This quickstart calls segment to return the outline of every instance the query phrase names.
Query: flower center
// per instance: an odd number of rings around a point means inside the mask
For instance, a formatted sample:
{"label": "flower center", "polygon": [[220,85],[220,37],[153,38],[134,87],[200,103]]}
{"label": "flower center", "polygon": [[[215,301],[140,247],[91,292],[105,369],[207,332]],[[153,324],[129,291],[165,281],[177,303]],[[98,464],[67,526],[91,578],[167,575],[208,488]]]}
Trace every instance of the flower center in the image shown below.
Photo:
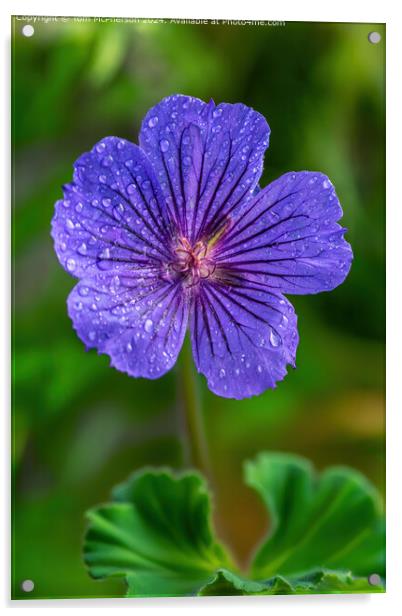
{"label": "flower center", "polygon": [[192,286],[198,283],[202,279],[208,278],[215,271],[215,265],[212,260],[208,257],[208,245],[202,241],[198,241],[193,245],[184,237],[180,237],[174,251],[176,258],[171,267],[177,273],[182,275],[187,286]]}

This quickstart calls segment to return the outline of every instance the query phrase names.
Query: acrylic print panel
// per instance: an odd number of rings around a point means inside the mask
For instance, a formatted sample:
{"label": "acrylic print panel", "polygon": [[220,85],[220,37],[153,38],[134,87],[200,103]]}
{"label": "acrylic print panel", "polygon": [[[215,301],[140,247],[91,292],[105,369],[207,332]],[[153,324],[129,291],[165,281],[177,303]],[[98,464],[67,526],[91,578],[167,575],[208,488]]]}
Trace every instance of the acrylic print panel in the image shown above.
{"label": "acrylic print panel", "polygon": [[384,592],[385,586],[384,470],[384,224],[384,71],[385,27],[380,24],[304,23],[14,17],[12,42],[14,327],[13,332],[13,598],[41,598],[304,594]]}

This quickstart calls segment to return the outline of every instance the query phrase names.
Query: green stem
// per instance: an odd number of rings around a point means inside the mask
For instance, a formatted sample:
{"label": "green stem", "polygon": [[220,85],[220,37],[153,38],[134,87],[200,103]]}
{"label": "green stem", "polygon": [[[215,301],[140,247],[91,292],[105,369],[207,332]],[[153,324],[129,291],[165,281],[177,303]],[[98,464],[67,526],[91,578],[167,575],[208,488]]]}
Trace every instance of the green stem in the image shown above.
{"label": "green stem", "polygon": [[185,450],[187,463],[200,471],[208,478],[211,476],[208,450],[202,413],[202,408],[196,375],[191,350],[190,341],[186,335],[179,362],[178,379],[179,405],[181,414],[182,427],[185,437]]}

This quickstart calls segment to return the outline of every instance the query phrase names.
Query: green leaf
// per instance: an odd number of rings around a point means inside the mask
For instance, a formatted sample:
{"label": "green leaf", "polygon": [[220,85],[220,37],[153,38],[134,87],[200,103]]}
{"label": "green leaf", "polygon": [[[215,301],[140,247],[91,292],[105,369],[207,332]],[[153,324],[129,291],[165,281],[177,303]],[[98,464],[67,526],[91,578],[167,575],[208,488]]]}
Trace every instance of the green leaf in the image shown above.
{"label": "green leaf", "polygon": [[136,473],[113,491],[113,501],[88,512],[89,525],[84,544],[85,559],[92,577],[125,576],[129,596],[234,595],[383,592],[383,584],[369,585],[368,576],[375,573],[384,576],[384,521],[379,497],[372,485],[355,470],[333,467],[316,476],[311,464],[305,459],[285,454],[265,453],[246,465],[246,482],[259,492],[270,513],[271,531],[257,552],[252,568],[251,580],[236,573],[224,549],[213,536],[210,521],[210,499],[204,480],[195,472],[176,476],[166,470],[146,470]]}
{"label": "green leaf", "polygon": [[212,595],[216,596],[231,595],[260,595],[313,594],[374,592],[383,592],[384,588],[382,584],[375,586],[370,585],[367,578],[356,578],[349,572],[322,570],[318,570],[303,578],[287,578],[277,575],[267,580],[258,582],[245,579],[225,569],[220,569],[212,581],[201,589],[199,595]]}
{"label": "green leaf", "polygon": [[246,463],[245,474],[247,484],[258,491],[269,511],[271,525],[269,534],[256,553],[252,567],[252,574],[256,579],[268,578],[274,575],[299,576],[309,573],[317,568],[352,571],[354,575],[366,577],[374,573],[385,576],[385,526],[380,496],[372,485],[357,471],[342,467],[331,467],[317,476],[310,462],[301,457],[278,453],[264,453],[259,455],[255,461]]}
{"label": "green leaf", "polygon": [[214,578],[215,570],[231,564],[223,548],[216,542],[212,534],[210,522],[210,502],[205,483],[198,474],[189,473],[176,477],[166,471],[147,470],[135,474],[125,483],[117,487],[112,494],[114,502],[90,510],[87,515],[90,523],[84,546],[84,557],[92,577],[99,578],[114,575],[125,576],[128,586],[127,596],[173,596],[192,595]]}

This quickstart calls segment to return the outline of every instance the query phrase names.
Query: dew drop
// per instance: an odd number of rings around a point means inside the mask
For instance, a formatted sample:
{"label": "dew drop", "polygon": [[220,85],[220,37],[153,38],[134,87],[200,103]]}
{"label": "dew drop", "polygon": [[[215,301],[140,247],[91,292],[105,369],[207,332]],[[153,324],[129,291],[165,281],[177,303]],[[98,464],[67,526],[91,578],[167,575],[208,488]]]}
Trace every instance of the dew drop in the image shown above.
{"label": "dew drop", "polygon": [[85,286],[82,286],[79,290],[79,294],[84,297],[88,295],[89,291],[89,288]]}
{"label": "dew drop", "polygon": [[149,127],[152,128],[156,126],[158,122],[159,121],[158,116],[154,116],[149,119],[148,124]]}
{"label": "dew drop", "polygon": [[87,246],[85,242],[84,242],[79,246],[78,250],[79,254],[84,255],[88,254],[87,253]]}
{"label": "dew drop", "polygon": [[83,204],[80,202],[78,202],[75,207],[76,212],[81,212],[83,208]]}
{"label": "dew drop", "polygon": [[160,142],[160,147],[162,152],[166,152],[169,148],[170,144],[168,140],[166,139],[162,139]]}
{"label": "dew drop", "polygon": [[258,373],[262,373],[263,369],[261,365],[257,365],[257,371]]}
{"label": "dew drop", "polygon": [[145,321],[144,328],[147,333],[151,333],[153,329],[153,321],[150,319],[148,319]]}
{"label": "dew drop", "polygon": [[219,372],[219,374],[220,378],[224,378],[226,374],[226,372],[224,368],[221,368]]}
{"label": "dew drop", "polygon": [[66,263],[68,271],[72,272],[73,271],[74,271],[76,267],[76,263],[74,259],[73,258],[69,258]]}
{"label": "dew drop", "polygon": [[102,183],[106,183],[107,179],[108,178],[104,175],[100,175],[99,178],[99,182]]}
{"label": "dew drop", "polygon": [[219,108],[216,108],[213,112],[213,117],[216,118],[217,118],[222,115],[223,109],[218,107]]}
{"label": "dew drop", "polygon": [[102,161],[102,164],[107,167],[111,166],[112,165],[114,161],[112,156],[111,155],[107,155]]}
{"label": "dew drop", "polygon": [[96,337],[96,333],[94,331],[90,331],[88,334],[88,337],[90,341],[94,341]]}
{"label": "dew drop", "polygon": [[136,185],[134,184],[129,184],[126,189],[128,194],[133,194],[136,190]]}
{"label": "dew drop", "polygon": [[105,208],[106,208],[110,207],[111,203],[111,199],[109,198],[104,198],[103,200],[102,198],[102,203]]}
{"label": "dew drop", "polygon": [[96,145],[96,150],[99,154],[100,153],[104,151],[106,146],[105,147],[105,143],[102,142]]}
{"label": "dew drop", "polygon": [[109,290],[111,294],[115,294],[118,292],[120,285],[120,280],[118,276],[115,276],[112,280],[109,286]]}
{"label": "dew drop", "polygon": [[132,352],[133,348],[131,343],[129,343],[131,342],[127,343],[126,348],[127,352],[130,352],[128,353]]}
{"label": "dew drop", "polygon": [[281,338],[278,333],[271,329],[270,337],[270,341],[271,345],[275,348],[279,347],[282,343]]}
{"label": "dew drop", "polygon": [[71,219],[67,219],[66,224],[67,228],[72,229],[74,229],[75,226],[73,221]]}

